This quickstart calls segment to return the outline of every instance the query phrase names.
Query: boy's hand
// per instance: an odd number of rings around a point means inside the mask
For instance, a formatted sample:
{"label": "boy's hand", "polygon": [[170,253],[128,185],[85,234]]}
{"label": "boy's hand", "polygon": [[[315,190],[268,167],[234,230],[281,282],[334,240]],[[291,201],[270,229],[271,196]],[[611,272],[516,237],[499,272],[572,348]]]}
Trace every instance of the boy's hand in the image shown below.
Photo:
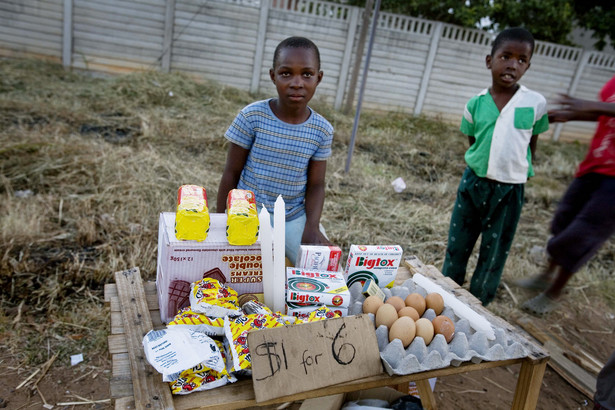
{"label": "boy's hand", "polygon": [[319,227],[313,228],[309,228],[311,227],[306,226],[303,233],[301,243],[308,245],[333,245],[322,233],[318,228]]}

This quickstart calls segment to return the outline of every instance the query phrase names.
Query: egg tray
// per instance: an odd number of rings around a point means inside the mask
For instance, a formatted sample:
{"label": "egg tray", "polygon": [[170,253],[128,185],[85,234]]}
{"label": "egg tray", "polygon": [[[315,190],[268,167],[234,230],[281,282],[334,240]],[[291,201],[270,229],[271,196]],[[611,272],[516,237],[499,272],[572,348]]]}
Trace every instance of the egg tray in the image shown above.
{"label": "egg tray", "polygon": [[[458,366],[464,362],[497,361],[524,357],[528,355],[527,349],[520,343],[511,339],[502,328],[493,326],[495,340],[488,340],[486,332],[474,330],[467,319],[459,318],[450,307],[446,306],[441,314],[450,318],[455,326],[455,333],[453,339],[448,344],[442,334],[436,334],[430,344],[426,345],[422,337],[417,336],[405,350],[400,339],[389,342],[388,335],[388,328],[382,325],[375,329],[381,358],[388,375],[404,375],[451,366]],[[391,289],[383,288],[386,298],[393,296],[398,296],[405,300],[408,295],[416,292],[425,297],[428,293],[411,279],[407,279],[401,286],[396,286]],[[362,293],[361,283],[357,282],[350,287],[351,301],[348,315],[355,315],[362,314],[362,307],[365,297]],[[433,320],[436,316],[434,309],[427,309],[421,317]],[[368,316],[375,322],[375,316],[369,312]]]}

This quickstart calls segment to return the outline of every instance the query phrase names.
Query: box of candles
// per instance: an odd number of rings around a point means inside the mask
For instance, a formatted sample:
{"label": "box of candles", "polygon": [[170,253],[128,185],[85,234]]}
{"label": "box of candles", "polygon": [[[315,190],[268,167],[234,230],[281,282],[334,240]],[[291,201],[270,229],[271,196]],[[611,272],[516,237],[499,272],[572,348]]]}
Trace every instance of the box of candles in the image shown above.
{"label": "box of candles", "polygon": [[210,230],[205,240],[200,242],[189,240],[178,240],[175,235],[175,212],[162,212],[159,219],[158,246],[156,282],[161,319],[165,323],[171,320],[180,308],[189,306],[190,284],[205,277],[216,279],[237,291],[239,295],[254,294],[262,301],[263,289],[261,251],[260,240],[251,245],[239,246],[229,244],[226,237],[226,213],[210,213]]}

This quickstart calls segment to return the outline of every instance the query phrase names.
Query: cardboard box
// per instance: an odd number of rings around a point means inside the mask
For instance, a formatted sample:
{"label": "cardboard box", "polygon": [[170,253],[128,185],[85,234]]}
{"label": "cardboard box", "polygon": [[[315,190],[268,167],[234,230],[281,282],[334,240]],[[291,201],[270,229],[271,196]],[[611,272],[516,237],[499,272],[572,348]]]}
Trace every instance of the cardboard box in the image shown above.
{"label": "cardboard box", "polygon": [[211,214],[210,232],[203,242],[178,240],[175,235],[175,212],[165,212],[160,214],[158,242],[157,273],[156,281],[161,320],[165,323],[171,320],[180,308],[189,305],[190,284],[204,277],[213,277],[241,294],[255,294],[261,301],[263,291],[260,241],[248,246],[234,246],[229,244],[226,238],[226,214],[220,213]]}
{"label": "cardboard box", "polygon": [[344,274],[347,282],[347,286],[350,287],[356,282],[360,282],[363,284],[368,280],[373,280],[382,288],[386,287],[390,288],[393,287],[399,265],[403,255],[403,249],[398,245],[351,245]]}
{"label": "cardboard box", "polygon": [[347,308],[350,303],[350,293],[342,274],[338,272],[318,271],[304,270],[290,267],[292,268],[287,268],[287,289],[286,302],[317,304],[324,304],[330,306]]}
{"label": "cardboard box", "polygon": [[342,253],[341,249],[336,246],[306,245],[300,245],[296,263],[296,267],[301,269],[331,271],[338,271]]}

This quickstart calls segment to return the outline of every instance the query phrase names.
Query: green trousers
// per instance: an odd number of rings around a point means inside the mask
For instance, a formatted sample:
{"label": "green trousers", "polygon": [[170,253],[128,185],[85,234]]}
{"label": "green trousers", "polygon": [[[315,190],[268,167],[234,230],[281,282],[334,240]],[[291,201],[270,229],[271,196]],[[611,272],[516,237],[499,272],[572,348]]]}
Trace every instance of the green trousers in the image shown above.
{"label": "green trousers", "polygon": [[518,223],[524,199],[524,184],[507,184],[479,177],[468,167],[463,174],[452,213],[449,231],[448,242],[442,273],[462,285],[465,279],[468,261],[480,234],[481,241],[477,265],[470,282],[470,292],[486,305],[492,301],[495,296]]}

